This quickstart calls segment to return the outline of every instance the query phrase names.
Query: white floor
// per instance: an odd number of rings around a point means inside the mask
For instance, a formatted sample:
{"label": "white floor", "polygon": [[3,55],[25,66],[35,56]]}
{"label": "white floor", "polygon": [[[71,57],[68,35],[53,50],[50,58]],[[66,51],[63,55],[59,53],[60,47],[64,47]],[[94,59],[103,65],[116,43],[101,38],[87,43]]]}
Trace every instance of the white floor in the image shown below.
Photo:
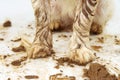
{"label": "white floor", "polygon": [[[23,56],[27,54],[26,52],[22,52],[16,53],[11,50],[12,48],[20,45],[22,43],[20,42],[12,42],[11,40],[17,39],[20,38],[25,38],[31,42],[32,42],[35,33],[34,20],[33,9],[32,11],[31,1],[29,0],[0,0],[0,38],[3,38],[4,40],[5,41],[0,41],[0,80],[8,80],[9,77],[12,80],[28,80],[24,77],[27,75],[35,75],[39,76],[39,79],[33,79],[36,80],[49,80],[49,76],[58,73],[62,73],[63,75],[74,76],[76,77],[76,80],[83,80],[82,76],[83,74],[83,68],[87,68],[89,66],[82,66],[74,65],[74,67],[67,66],[67,64],[66,64],[58,69],[54,68],[55,67],[57,62],[56,61],[52,59],[52,57],[40,59],[25,61],[20,65],[22,66],[15,66],[11,65],[11,63],[12,61],[20,59]],[[96,52],[98,57],[100,57],[100,59],[97,59],[94,61],[105,65],[112,74],[120,74],[120,62],[119,64],[120,58],[120,45],[116,45],[115,42],[115,36],[116,34],[118,41],[120,38],[120,14],[120,7],[119,5],[120,1],[118,0],[114,0],[115,4],[115,10],[114,15],[110,21],[108,23],[104,32],[104,34],[97,36],[91,36],[91,45],[103,46],[101,47],[99,52]],[[55,55],[58,56],[64,56],[68,49],[66,48],[68,47],[67,44],[68,44],[71,33],[55,33],[54,36],[53,45],[54,43],[54,49],[56,53]],[[11,20],[12,24],[12,27],[7,28],[3,28],[2,25],[5,20],[9,20],[7,19]],[[100,43],[98,42],[98,38],[102,36],[103,38],[104,36],[104,43]],[[4,59],[2,59],[1,55],[9,55],[7,54],[11,55]],[[61,35],[67,35],[67,37],[58,37]],[[114,67],[117,67],[118,69],[117,71]],[[31,25],[31,27],[28,27],[28,25]],[[109,65],[107,64],[108,62],[109,64]],[[63,72],[60,71],[62,70]]]}

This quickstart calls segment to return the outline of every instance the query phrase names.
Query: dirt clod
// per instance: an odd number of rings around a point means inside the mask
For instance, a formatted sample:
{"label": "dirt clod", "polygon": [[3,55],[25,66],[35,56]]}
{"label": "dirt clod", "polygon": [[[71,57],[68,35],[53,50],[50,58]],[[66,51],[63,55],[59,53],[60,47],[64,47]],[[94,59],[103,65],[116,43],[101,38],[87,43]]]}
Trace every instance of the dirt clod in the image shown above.
{"label": "dirt clod", "polygon": [[21,59],[17,60],[16,60],[10,63],[14,66],[20,66],[22,62],[26,60],[28,58],[26,57],[22,57]]}
{"label": "dirt clod", "polygon": [[67,38],[67,35],[63,34],[62,34],[57,37],[62,38],[60,37],[64,38]]}
{"label": "dirt clod", "polygon": [[5,39],[1,38],[0,37],[0,41],[3,41]]}
{"label": "dirt clod", "polygon": [[21,38],[17,38],[19,39],[12,40],[10,41],[17,42],[21,41]]}
{"label": "dirt clod", "polygon": [[92,49],[98,52],[99,52],[102,47],[103,46],[91,46]]}
{"label": "dirt clod", "polygon": [[84,77],[87,77],[91,80],[118,80],[116,76],[115,75],[111,75],[107,70],[104,65],[103,65],[96,63],[91,63],[89,69],[85,69],[84,72]]}
{"label": "dirt clod", "polygon": [[3,23],[3,27],[10,27],[12,24],[10,20],[8,20]]}
{"label": "dirt clod", "polygon": [[75,80],[77,79],[73,76],[62,76],[62,74],[54,74],[56,75],[51,75],[49,78],[49,80]]}
{"label": "dirt clod", "polygon": [[11,80],[9,77],[7,80]]}
{"label": "dirt clod", "polygon": [[61,67],[59,66],[64,66],[64,63],[68,64],[67,65],[67,66],[74,67],[74,65],[77,65],[84,66],[88,63],[82,64],[81,64],[78,62],[73,61],[67,57],[63,57],[56,59],[52,58],[57,61],[57,66],[56,64],[55,68],[58,69]]}
{"label": "dirt clod", "polygon": [[40,77],[36,75],[26,75],[25,78],[28,79],[38,79]]}
{"label": "dirt clod", "polygon": [[115,39],[115,43],[116,45],[120,45],[120,40],[119,39]]}
{"label": "dirt clod", "polygon": [[17,52],[25,51],[23,52],[27,51],[26,50],[24,46],[20,45],[19,47],[12,48],[12,51]]}
{"label": "dirt clod", "polygon": [[99,37],[97,42],[102,43],[104,43],[104,37],[100,37],[100,39]]}

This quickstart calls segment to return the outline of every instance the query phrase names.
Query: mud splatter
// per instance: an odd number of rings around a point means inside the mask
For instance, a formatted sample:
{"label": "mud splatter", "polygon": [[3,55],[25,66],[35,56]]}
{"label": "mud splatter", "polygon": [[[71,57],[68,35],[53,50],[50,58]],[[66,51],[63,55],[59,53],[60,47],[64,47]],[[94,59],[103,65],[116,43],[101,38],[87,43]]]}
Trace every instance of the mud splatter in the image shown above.
{"label": "mud splatter", "polygon": [[3,23],[3,27],[8,27],[12,26],[12,24],[10,20],[8,20]]}
{"label": "mud splatter", "polygon": [[96,63],[91,63],[89,69],[84,69],[84,77],[87,77],[91,80],[119,80],[115,75],[111,75],[107,70],[104,65],[103,65]]}

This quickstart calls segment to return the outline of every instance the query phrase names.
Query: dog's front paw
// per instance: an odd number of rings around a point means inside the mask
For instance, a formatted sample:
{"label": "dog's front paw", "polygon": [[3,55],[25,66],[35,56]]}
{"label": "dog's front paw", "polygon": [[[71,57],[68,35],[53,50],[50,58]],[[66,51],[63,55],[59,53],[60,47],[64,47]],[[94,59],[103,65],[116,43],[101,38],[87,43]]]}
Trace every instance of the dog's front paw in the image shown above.
{"label": "dog's front paw", "polygon": [[81,49],[77,48],[79,49],[74,49],[70,51],[70,53],[69,57],[72,61],[77,63],[80,64],[88,64],[86,63],[90,62],[95,59],[95,56],[92,51],[84,46],[84,47],[79,48]]}
{"label": "dog's front paw", "polygon": [[35,43],[37,44],[33,44],[29,50],[27,55],[29,59],[30,58],[41,58],[46,57],[52,54],[51,53],[52,50],[48,47],[44,45],[42,45]]}

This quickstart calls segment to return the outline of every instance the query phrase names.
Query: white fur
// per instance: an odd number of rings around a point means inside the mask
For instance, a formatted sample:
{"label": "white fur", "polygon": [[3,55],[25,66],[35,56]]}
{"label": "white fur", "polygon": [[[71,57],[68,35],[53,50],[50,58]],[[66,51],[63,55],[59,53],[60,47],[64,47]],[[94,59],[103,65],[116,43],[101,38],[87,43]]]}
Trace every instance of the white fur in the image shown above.
{"label": "white fur", "polygon": [[100,0],[100,2],[98,6],[96,14],[94,18],[94,22],[98,23],[99,24],[103,27],[104,27],[107,21],[112,17],[114,9],[114,1],[112,0]]}

